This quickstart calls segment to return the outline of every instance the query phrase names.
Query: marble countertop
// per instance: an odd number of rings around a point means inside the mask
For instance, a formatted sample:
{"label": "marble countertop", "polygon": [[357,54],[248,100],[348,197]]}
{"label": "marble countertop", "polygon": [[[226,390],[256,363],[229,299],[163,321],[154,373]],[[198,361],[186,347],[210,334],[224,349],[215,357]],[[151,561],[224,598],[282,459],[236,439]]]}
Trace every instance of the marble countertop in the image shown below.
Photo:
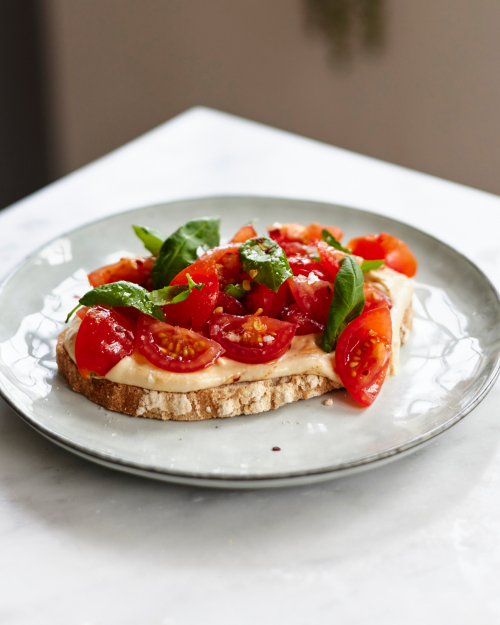
{"label": "marble countertop", "polygon": [[[0,399],[0,624],[5,625],[125,625],[246,624],[285,622],[291,625],[334,623],[350,624],[499,623],[500,617],[500,454],[499,388],[498,383],[477,409],[430,445],[399,461],[371,471],[319,485],[277,490],[242,492],[215,491],[158,483],[101,468],[59,449],[30,429]],[[133,207],[195,196],[240,194],[307,198],[364,208],[406,221],[446,241],[475,261],[500,289],[500,198],[465,187],[207,109],[195,108],[0,213],[0,259],[5,273],[46,241],[83,223]]]}

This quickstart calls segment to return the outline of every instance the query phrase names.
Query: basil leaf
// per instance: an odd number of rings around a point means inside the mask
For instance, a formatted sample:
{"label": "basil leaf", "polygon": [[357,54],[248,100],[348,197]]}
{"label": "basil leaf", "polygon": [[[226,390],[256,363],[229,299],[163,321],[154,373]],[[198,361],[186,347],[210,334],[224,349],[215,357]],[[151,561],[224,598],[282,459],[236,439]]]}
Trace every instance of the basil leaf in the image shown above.
{"label": "basil leaf", "polygon": [[102,285],[93,289],[85,294],[79,301],[79,305],[68,315],[66,322],[68,321],[75,310],[81,305],[90,307],[99,304],[111,307],[119,306],[134,307],[144,313],[152,316],[160,321],[166,321],[163,312],[160,306],[151,301],[149,292],[142,287],[136,284],[124,281],[120,281],[114,283]]}
{"label": "basil leaf", "polygon": [[381,259],[383,260],[363,260],[363,262],[361,266],[361,272],[365,272],[377,269],[379,268],[384,264],[385,260]]}
{"label": "basil leaf", "polygon": [[220,217],[202,218],[188,222],[177,230],[163,242],[152,271],[153,286],[158,290],[168,285],[179,272],[195,262],[198,258],[197,251],[200,247],[209,249],[218,246],[220,241],[219,226],[220,228]]}
{"label": "basil leaf", "polygon": [[158,255],[161,247],[166,237],[163,233],[157,230],[153,229],[144,226],[140,226],[132,225],[133,228],[136,234],[143,243],[146,249],[154,255]]}
{"label": "basil leaf", "polygon": [[245,290],[241,284],[230,284],[225,287],[224,292],[235,298],[239,300],[246,296],[250,292]]}
{"label": "basil leaf", "polygon": [[286,279],[293,275],[284,251],[276,242],[268,238],[263,237],[251,239],[242,244],[239,250],[239,258],[244,271],[249,273],[254,281],[264,285],[276,292]]}
{"label": "basil leaf", "polygon": [[322,240],[334,248],[347,254],[351,254],[350,250],[342,246],[339,241],[324,228],[322,231]]}
{"label": "basil leaf", "polygon": [[188,285],[176,285],[164,287],[163,289],[157,290],[150,293],[150,298],[152,302],[160,306],[179,303],[186,300],[191,293],[193,288],[201,291],[204,285],[205,284],[196,284],[192,279],[190,275],[186,274],[188,281]]}
{"label": "basil leaf", "polygon": [[336,276],[334,284],[334,294],[330,305],[322,341],[322,349],[326,352],[333,351],[342,332],[348,324],[362,313],[365,303],[363,274],[356,260],[351,254],[340,260],[340,268]]}

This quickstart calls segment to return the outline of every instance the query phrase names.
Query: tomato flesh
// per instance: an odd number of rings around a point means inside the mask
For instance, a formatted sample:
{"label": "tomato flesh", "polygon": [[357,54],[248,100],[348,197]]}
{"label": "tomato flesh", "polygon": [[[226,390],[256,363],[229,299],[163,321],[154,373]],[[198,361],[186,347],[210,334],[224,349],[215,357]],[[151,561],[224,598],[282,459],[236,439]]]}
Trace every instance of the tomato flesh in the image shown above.
{"label": "tomato flesh", "polygon": [[228,294],[220,291],[217,299],[216,306],[215,310],[222,307],[222,313],[240,316],[248,315],[248,310],[244,307],[242,303],[235,298]]}
{"label": "tomato flesh", "polygon": [[136,332],[136,325],[128,318],[117,310],[98,305],[87,310],[77,333],[75,345],[75,357],[78,368],[82,376],[87,379],[94,376],[104,377],[119,361],[133,352]]}
{"label": "tomato flesh", "polygon": [[314,275],[307,278],[301,274],[288,279],[287,282],[294,298],[300,308],[314,319],[322,324],[326,323],[329,307],[333,296],[334,286],[332,282],[318,279]]}
{"label": "tomato flesh", "polygon": [[296,334],[297,336],[320,333],[324,331],[324,324],[317,321],[305,312],[295,303],[285,308],[280,318],[283,321],[297,325]]}
{"label": "tomato flesh", "polygon": [[311,250],[308,246],[298,242],[287,242],[283,241],[279,243],[288,258],[292,256],[297,255],[308,257]]}
{"label": "tomato flesh", "polygon": [[243,303],[248,312],[255,313],[260,309],[262,315],[278,319],[283,309],[288,295],[288,286],[285,281],[279,288],[277,293],[273,292],[271,289],[262,284],[255,284],[249,294],[244,298]]}
{"label": "tomato flesh", "polygon": [[252,224],[247,224],[240,229],[231,240],[231,243],[242,243],[252,238],[257,236],[257,233],[255,229]]}
{"label": "tomato flesh", "polygon": [[145,258],[123,258],[116,263],[104,266],[88,274],[88,278],[90,283],[94,288],[102,285],[120,281],[127,281],[137,284],[152,291],[152,270],[155,260],[154,256]]}
{"label": "tomato flesh", "polygon": [[408,246],[400,239],[387,233],[373,234],[353,239],[349,242],[348,247],[351,251],[367,260],[375,260],[384,259],[386,265],[394,270],[411,277],[415,276],[417,269],[417,262],[415,257]]}
{"label": "tomato flesh", "polygon": [[315,222],[313,222],[307,227],[309,240],[311,242],[319,241],[322,240],[322,231],[326,230],[338,241],[342,240],[343,235],[343,231],[339,228],[335,226],[324,226]]}
{"label": "tomato flesh", "polygon": [[239,317],[231,315],[213,315],[209,322],[210,334],[211,338],[221,345],[226,350],[226,357],[243,363],[256,364],[269,362],[280,358],[289,348],[296,330],[296,325],[268,317],[251,315],[244,317]]}
{"label": "tomato flesh", "polygon": [[392,307],[392,301],[388,296],[378,289],[371,284],[365,282],[364,287],[365,301],[365,305],[363,311],[364,312],[377,308],[387,306],[390,310]]}
{"label": "tomato flesh", "polygon": [[297,242],[306,245],[321,240],[323,228],[332,234],[338,241],[342,238],[343,234],[342,230],[334,226],[324,226],[314,221],[306,227],[296,223],[288,223],[271,226],[267,226],[270,237],[280,244],[286,243]]}
{"label": "tomato flesh", "polygon": [[378,395],[386,375],[391,354],[392,334],[391,316],[388,307],[382,307],[365,312],[350,323],[341,334],[335,352],[335,366],[338,374],[346,389],[353,398],[364,406],[370,406]]}
{"label": "tomato flesh", "polygon": [[293,255],[288,258],[289,264],[294,276],[302,275],[303,276],[308,277],[311,272],[315,274],[319,279],[329,281],[331,280],[331,276],[325,267],[318,262],[309,257],[300,255]]}
{"label": "tomato flesh", "polygon": [[141,313],[137,329],[137,344],[142,355],[152,364],[164,370],[177,373],[189,373],[201,370],[211,365],[224,353],[224,349],[216,342],[185,328],[175,327],[169,324],[159,321],[148,315]]}
{"label": "tomato flesh", "polygon": [[216,303],[219,291],[219,280],[215,265],[211,260],[199,260],[183,270],[172,280],[171,285],[188,284],[187,273],[197,284],[204,283],[202,290],[193,289],[186,300],[173,304],[163,306],[166,322],[171,325],[195,330],[201,328],[211,314]]}

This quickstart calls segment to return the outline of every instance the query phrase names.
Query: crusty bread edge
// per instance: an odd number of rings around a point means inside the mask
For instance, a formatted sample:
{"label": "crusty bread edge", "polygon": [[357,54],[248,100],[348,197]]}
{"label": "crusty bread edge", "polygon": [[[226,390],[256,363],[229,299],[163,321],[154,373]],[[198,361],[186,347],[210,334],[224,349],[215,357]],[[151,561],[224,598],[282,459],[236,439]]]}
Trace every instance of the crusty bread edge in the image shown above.
{"label": "crusty bread edge", "polygon": [[[301,399],[307,399],[321,395],[337,388],[342,388],[340,384],[320,375],[304,374],[251,382],[240,382],[218,387],[184,393],[177,393],[151,390],[113,382],[105,379],[84,379],[64,347],[65,330],[59,336],[56,349],[56,358],[59,371],[68,382],[73,390],[82,394],[92,401],[110,410],[130,415],[164,420],[195,421],[261,413]],[[405,313],[400,331],[401,341],[405,341],[412,325],[413,313],[411,303]]]}

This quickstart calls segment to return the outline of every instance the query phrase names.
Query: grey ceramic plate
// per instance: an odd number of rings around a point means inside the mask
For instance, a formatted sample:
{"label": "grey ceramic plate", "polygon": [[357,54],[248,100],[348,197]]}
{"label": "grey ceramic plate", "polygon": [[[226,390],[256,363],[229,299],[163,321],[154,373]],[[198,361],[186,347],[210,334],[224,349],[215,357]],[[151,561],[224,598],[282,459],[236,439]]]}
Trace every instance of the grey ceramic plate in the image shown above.
{"label": "grey ceramic plate", "polygon": [[[267,487],[318,481],[373,466],[406,453],[447,429],[474,408],[490,389],[499,372],[500,332],[500,304],[493,286],[475,265],[445,244],[405,224],[375,214],[344,207],[304,201],[259,198],[230,197],[189,200],[139,209],[92,223],[54,241],[27,259],[4,283],[0,292],[0,389],[3,396],[26,421],[45,436],[69,450],[107,466],[163,480],[218,487],[245,488]],[[308,223],[314,221],[341,226],[346,238],[371,232],[387,231],[408,242],[419,261],[414,300],[415,321],[411,338],[403,348],[400,374],[386,383],[377,401],[370,408],[361,408],[343,391],[333,392],[334,406],[323,406],[324,397],[299,402],[259,415],[190,423],[147,420],[109,412],[73,392],[57,372],[54,355],[57,336],[63,328],[65,315],[75,305],[75,297],[88,290],[86,272],[122,257],[122,253],[142,253],[142,246],[131,230],[131,223],[146,225],[170,232],[192,217],[219,214],[222,218],[222,236],[227,238],[252,217],[260,230],[273,221]],[[279,445],[281,452],[270,450]]]}

